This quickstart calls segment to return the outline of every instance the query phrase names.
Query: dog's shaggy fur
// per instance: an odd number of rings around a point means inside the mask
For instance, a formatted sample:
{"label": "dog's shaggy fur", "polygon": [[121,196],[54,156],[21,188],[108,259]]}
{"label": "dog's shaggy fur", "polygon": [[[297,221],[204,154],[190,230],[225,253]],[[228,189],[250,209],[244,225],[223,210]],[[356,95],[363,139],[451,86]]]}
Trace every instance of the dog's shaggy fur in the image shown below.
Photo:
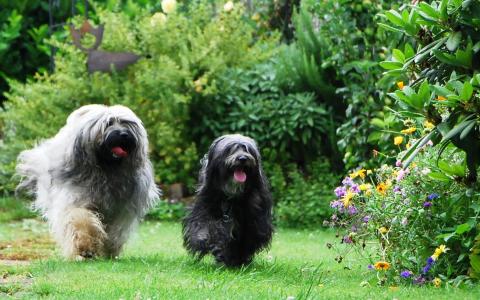
{"label": "dog's shaggy fur", "polygon": [[146,132],[139,118],[128,107],[120,106],[87,105],[76,110],[68,118],[65,126],[52,138],[44,141],[34,148],[21,152],[18,158],[17,172],[23,179],[16,190],[26,189],[35,196],[34,207],[42,213],[49,223],[52,234],[67,258],[76,259],[92,258],[97,256],[114,257],[118,255],[131,230],[158,198],[159,192],[154,182],[152,167],[147,155],[148,143]]}
{"label": "dog's shaggy fur", "polygon": [[190,253],[199,258],[210,253],[215,257],[216,261],[230,267],[240,266],[249,263],[257,252],[269,246],[272,236],[273,229],[272,222],[272,201],[267,182],[262,169],[260,154],[255,143],[251,138],[236,134],[222,136],[214,141],[208,152],[203,159],[199,179],[199,187],[194,205],[192,209],[184,220],[183,227],[184,246]]}

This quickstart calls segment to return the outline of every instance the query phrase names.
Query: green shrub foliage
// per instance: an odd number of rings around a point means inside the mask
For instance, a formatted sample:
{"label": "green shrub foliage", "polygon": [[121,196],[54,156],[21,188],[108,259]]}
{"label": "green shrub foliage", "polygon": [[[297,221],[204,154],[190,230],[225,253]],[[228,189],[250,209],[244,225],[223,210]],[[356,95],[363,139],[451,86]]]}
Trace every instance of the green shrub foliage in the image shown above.
{"label": "green shrub foliage", "polygon": [[[196,147],[192,141],[186,123],[188,119],[191,99],[202,94],[212,94],[216,89],[216,78],[228,68],[250,66],[269,57],[274,44],[274,39],[257,43],[254,38],[254,28],[242,20],[244,11],[238,5],[233,11],[213,13],[209,1],[201,1],[166,15],[160,13],[152,14],[143,10],[133,17],[121,12],[115,13],[98,8],[96,14],[99,22],[105,24],[105,32],[101,49],[108,51],[131,51],[144,57],[135,64],[120,72],[89,74],[86,70],[86,55],[72,46],[70,40],[52,40],[53,45],[57,47],[56,70],[53,74],[37,74],[35,79],[25,84],[12,81],[5,112],[0,115],[3,135],[1,175],[1,185],[4,191],[11,191],[14,184],[11,180],[15,158],[19,151],[32,146],[37,140],[54,135],[64,123],[68,114],[79,106],[90,103],[121,104],[131,107],[144,123],[150,138],[150,150],[158,182],[166,183],[181,182],[193,187],[198,158]],[[80,23],[81,19],[76,19],[74,23]]]}
{"label": "green shrub foliage", "polygon": [[[332,224],[346,230],[341,242],[363,250],[374,250],[362,252],[370,258],[373,266],[372,280],[382,284],[388,283],[427,284],[439,285],[442,281],[457,286],[479,276],[480,266],[478,220],[480,195],[477,174],[480,153],[479,100],[480,77],[478,64],[480,45],[478,16],[480,12],[479,1],[439,0],[435,1],[420,1],[383,12],[379,26],[401,35],[401,44],[388,50],[390,58],[379,64],[386,70],[382,82],[390,85],[390,96],[398,106],[393,112],[397,119],[403,121],[405,128],[400,131],[393,131],[395,138],[393,142],[400,151],[395,167],[386,165],[377,169],[374,176],[364,177],[366,170],[361,169],[351,173],[335,191],[338,199],[331,203],[337,212],[332,218]],[[376,241],[375,246],[365,248],[372,240]]]}

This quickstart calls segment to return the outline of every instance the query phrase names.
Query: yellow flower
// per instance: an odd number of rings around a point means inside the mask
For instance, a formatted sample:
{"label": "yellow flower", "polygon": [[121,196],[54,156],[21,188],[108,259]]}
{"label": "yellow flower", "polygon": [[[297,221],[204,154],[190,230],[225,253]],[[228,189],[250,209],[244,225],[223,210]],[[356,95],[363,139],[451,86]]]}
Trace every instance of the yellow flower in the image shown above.
{"label": "yellow flower", "polygon": [[416,131],[416,128],[414,127],[410,127],[401,131],[402,134],[411,134]]}
{"label": "yellow flower", "polygon": [[438,101],[442,101],[447,100],[447,98],[443,96],[438,96],[437,99]]}
{"label": "yellow flower", "polygon": [[411,143],[409,142],[407,142],[406,147],[406,149],[409,149],[411,147]]}
{"label": "yellow flower", "polygon": [[366,190],[365,193],[366,196],[370,196],[372,194],[372,190],[368,189],[370,190]]}
{"label": "yellow flower", "polygon": [[198,80],[194,81],[194,84],[195,90],[198,94],[199,93],[203,91],[203,87],[201,79],[196,79]]}
{"label": "yellow flower", "polygon": [[372,170],[368,169],[370,170],[367,170],[366,174],[369,175],[371,175],[373,173]]}
{"label": "yellow flower", "polygon": [[177,4],[176,0],[164,0],[161,2],[161,6],[164,13],[169,14],[175,11],[176,9]]}
{"label": "yellow flower", "polygon": [[385,195],[387,191],[388,187],[385,183],[379,183],[376,187],[377,192],[381,194],[381,195]]}
{"label": "yellow flower", "polygon": [[361,191],[365,191],[370,189],[371,187],[371,185],[369,184],[361,184],[360,186],[359,184],[359,188]]}
{"label": "yellow flower", "polygon": [[444,245],[443,244],[441,245],[435,249],[434,254],[433,253],[432,257],[435,261],[442,253],[445,253],[450,249],[448,248]]}
{"label": "yellow flower", "polygon": [[351,190],[348,190],[346,194],[342,199],[343,204],[345,208],[347,208],[351,205],[352,199],[355,195]]}
{"label": "yellow flower", "polygon": [[443,244],[439,246],[436,250],[442,251],[441,252],[441,253],[445,253],[449,250],[451,249],[448,248]]}
{"label": "yellow flower", "polygon": [[231,1],[227,1],[229,2],[226,2],[223,8],[225,12],[229,12],[233,10],[234,8],[234,3]]}
{"label": "yellow flower", "polygon": [[394,138],[394,145],[399,145],[403,143],[403,137],[401,136],[397,136],[395,137]]}
{"label": "yellow flower", "polygon": [[255,14],[251,16],[251,20],[256,21],[254,22],[258,22],[260,19],[260,15],[259,13],[255,13]]}
{"label": "yellow flower", "polygon": [[150,25],[153,27],[160,26],[162,25],[166,22],[167,18],[165,14],[160,12],[156,12],[150,19]]}
{"label": "yellow flower", "polygon": [[434,286],[438,288],[438,286],[439,288],[442,282],[440,278],[436,277],[437,278],[433,279],[432,284],[433,282]]}
{"label": "yellow flower", "polygon": [[389,230],[385,227],[381,227],[377,230],[382,234],[386,234],[388,231]]}
{"label": "yellow flower", "polygon": [[403,81],[399,81],[398,83],[397,81],[397,85],[400,90],[402,90],[404,88],[404,84]]}
{"label": "yellow flower", "polygon": [[383,261],[379,261],[375,263],[374,266],[376,270],[388,270],[390,267],[390,263]]}
{"label": "yellow flower", "polygon": [[435,125],[427,120],[426,119],[424,123],[423,124],[423,125],[426,129],[430,129],[430,130],[434,128],[435,126]]}
{"label": "yellow flower", "polygon": [[399,287],[397,286],[390,286],[389,289],[391,291],[398,291],[399,289]]}
{"label": "yellow flower", "polygon": [[360,178],[364,179],[366,175],[365,176],[366,171],[365,169],[361,169],[359,170],[354,172],[348,175],[353,179],[357,177],[361,177]]}

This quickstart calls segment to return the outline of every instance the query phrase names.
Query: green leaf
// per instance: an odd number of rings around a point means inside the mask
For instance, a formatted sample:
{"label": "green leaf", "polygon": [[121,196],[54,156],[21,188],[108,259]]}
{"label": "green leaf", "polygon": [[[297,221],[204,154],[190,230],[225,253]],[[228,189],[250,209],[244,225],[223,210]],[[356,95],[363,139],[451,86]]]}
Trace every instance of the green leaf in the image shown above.
{"label": "green leaf", "polygon": [[385,15],[388,20],[395,25],[402,27],[404,27],[405,22],[403,21],[402,17],[397,11],[393,10],[388,10],[390,11],[385,12]]}
{"label": "green leaf", "polygon": [[466,81],[463,86],[462,90],[460,94],[460,98],[464,101],[469,101],[473,94],[473,87],[470,83],[469,81]]}
{"label": "green leaf", "polygon": [[448,175],[455,176],[464,177],[465,175],[465,169],[464,165],[457,164],[453,164],[440,160],[438,163],[438,167],[444,172]]}
{"label": "green leaf", "polygon": [[438,172],[432,172],[428,173],[428,175],[431,179],[444,182],[451,182],[452,180],[451,178],[442,173]]}
{"label": "green leaf", "polygon": [[381,138],[382,134],[381,132],[380,132],[377,131],[373,132],[368,136],[367,141],[368,143],[377,141]]}
{"label": "green leaf", "polygon": [[455,51],[460,43],[462,35],[460,31],[456,31],[458,32],[454,32],[450,33],[449,37],[446,43],[446,45],[447,49],[453,52],[454,51]]}
{"label": "green leaf", "polygon": [[402,51],[401,51],[398,49],[393,49],[392,54],[393,58],[398,62],[402,63],[402,67],[405,60],[405,56]]}
{"label": "green leaf", "polygon": [[378,23],[378,26],[387,30],[400,33],[406,33],[402,30],[389,25],[382,23]]}
{"label": "green leaf", "polygon": [[436,236],[436,239],[442,239],[446,242],[451,238],[455,236],[456,235],[455,232],[451,232],[453,233],[447,233],[439,235]]}
{"label": "green leaf", "polygon": [[370,122],[371,124],[375,126],[383,129],[384,127],[385,129],[385,122],[382,120],[378,118],[373,118]]}
{"label": "green leaf", "polygon": [[457,226],[455,232],[455,233],[460,235],[471,230],[472,228],[471,224],[467,223],[463,223],[463,224]]}
{"label": "green leaf", "polygon": [[443,20],[447,20],[448,16],[447,12],[447,8],[448,6],[449,0],[442,0],[439,6],[440,18]]}
{"label": "green leaf", "polygon": [[404,54],[407,59],[408,59],[414,56],[415,54],[415,52],[412,46],[408,43],[405,44]]}
{"label": "green leaf", "polygon": [[383,61],[378,64],[383,68],[389,70],[400,69],[404,66],[403,65],[401,62],[389,61]]}
{"label": "green leaf", "polygon": [[419,5],[419,9],[423,17],[428,17],[429,19],[436,20],[440,18],[440,15],[438,11],[434,8],[425,2],[420,2]]}

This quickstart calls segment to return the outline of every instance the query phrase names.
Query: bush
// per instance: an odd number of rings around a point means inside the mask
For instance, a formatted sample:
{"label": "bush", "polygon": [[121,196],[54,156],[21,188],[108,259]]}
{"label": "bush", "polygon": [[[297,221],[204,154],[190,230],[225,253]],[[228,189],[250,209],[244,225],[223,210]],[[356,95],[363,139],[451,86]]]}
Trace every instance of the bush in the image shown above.
{"label": "bush", "polygon": [[[156,181],[164,183],[182,182],[192,187],[198,159],[196,147],[191,141],[189,130],[186,126],[192,98],[202,94],[209,94],[216,90],[216,78],[228,68],[249,66],[268,58],[275,43],[274,39],[255,42],[254,29],[243,20],[243,10],[238,6],[231,12],[221,11],[213,17],[210,2],[206,0],[197,2],[167,15],[158,12],[153,15],[144,10],[132,17],[122,12],[114,13],[98,8],[96,14],[100,22],[105,24],[105,33],[101,49],[108,51],[131,51],[144,57],[135,64],[120,72],[88,74],[86,70],[86,57],[67,40],[53,40],[52,42],[59,50],[56,56],[56,71],[52,74],[37,74],[35,79],[26,84],[11,82],[11,90],[7,95],[6,111],[0,114],[1,128],[3,134],[1,175],[0,182],[5,192],[11,192],[13,183],[11,179],[15,158],[19,151],[32,146],[38,139],[53,136],[63,124],[68,114],[79,106],[92,103],[121,104],[129,106],[143,121],[150,137],[151,153],[156,175]],[[75,19],[76,24],[81,20]]]}
{"label": "bush", "polygon": [[402,159],[408,164],[423,145],[431,140],[435,143],[441,142],[443,149],[450,143],[465,151],[469,174],[468,181],[473,182],[477,180],[477,169],[480,162],[480,129],[478,125],[480,111],[478,90],[480,86],[479,64],[480,54],[480,36],[476,33],[480,28],[480,24],[475,18],[480,12],[480,4],[476,1],[462,1],[448,0],[424,2],[401,11],[392,10],[384,12],[384,16],[391,24],[381,24],[385,28],[402,33],[406,41],[397,49],[392,49],[390,60],[380,63],[387,70],[385,77],[393,82],[397,81],[398,89],[390,94],[401,106],[400,117],[415,119],[415,123],[430,122],[434,128],[411,148]]}
{"label": "bush", "polygon": [[184,217],[186,213],[186,209],[184,204],[180,202],[173,202],[173,203],[165,201],[159,201],[157,205],[153,209],[148,212],[146,218],[159,221],[179,221]]}
{"label": "bush", "polygon": [[[332,216],[331,224],[344,229],[342,242],[372,253],[369,257],[373,269],[378,269],[372,277],[379,280],[380,284],[388,283],[439,284],[444,280],[456,286],[473,278],[478,278],[480,273],[479,236],[477,218],[480,210],[476,202],[480,195],[477,179],[480,146],[479,141],[478,111],[480,79],[475,61],[479,59],[480,40],[477,34],[479,23],[472,17],[480,12],[480,3],[473,1],[444,0],[440,1],[425,1],[397,10],[384,11],[383,16],[389,24],[379,23],[382,27],[403,35],[401,46],[390,50],[391,58],[379,64],[386,69],[382,82],[389,83],[392,91],[389,95],[399,104],[399,110],[393,112],[396,118],[403,121],[405,129],[394,132],[393,144],[403,150],[398,156],[396,167],[384,166],[378,169],[375,176],[364,178],[366,170],[362,169],[353,172],[336,191],[338,199],[331,204],[338,212]],[[372,241],[377,241],[372,247],[366,246]]]}
{"label": "bush", "polygon": [[[237,132],[250,136],[258,142],[265,160],[285,164],[294,162],[303,165],[313,161],[322,150],[323,133],[329,129],[330,115],[323,105],[316,104],[311,93],[298,93],[284,94],[275,83],[275,74],[272,63],[268,62],[249,69],[229,69],[218,81],[218,92],[210,97],[199,99],[198,103],[193,102],[194,109],[192,110],[191,125],[196,139],[203,149],[207,149],[212,137],[219,136],[226,133]],[[198,126],[193,124],[203,124]]]}
{"label": "bush", "polygon": [[[28,3],[20,1],[0,1],[2,9],[0,13],[0,50],[0,105],[5,99],[3,93],[8,90],[7,80],[12,79],[24,81],[38,70],[44,71],[48,68],[49,62],[50,49],[44,41],[50,35],[48,25],[48,5],[43,1],[28,1]],[[60,19],[59,23],[64,20],[70,11],[68,2],[59,2],[55,8],[55,12],[53,16],[55,20]]]}
{"label": "bush", "polygon": [[300,227],[305,228],[314,227],[318,227],[330,216],[331,212],[329,205],[329,201],[331,197],[331,190],[338,180],[338,176],[331,173],[331,167],[329,163],[324,160],[312,163],[307,170],[307,174],[298,170],[295,165],[290,165],[286,177],[278,165],[267,166],[267,174],[269,175],[273,197],[276,205],[274,212],[275,221],[277,225],[285,227]]}
{"label": "bush", "polygon": [[374,175],[366,176],[366,170],[359,170],[344,178],[343,185],[334,190],[339,198],[330,204],[337,210],[330,220],[332,225],[343,229],[342,242],[360,250],[368,250],[363,252],[377,272],[372,272],[371,280],[379,280],[379,284],[415,284],[438,283],[438,277],[442,280],[450,280],[456,285],[465,280],[465,275],[474,272],[475,268],[474,260],[469,259],[471,248],[478,233],[477,227],[478,221],[475,217],[480,211],[480,207],[474,202],[480,195],[480,188],[468,188],[456,179],[466,172],[464,162],[465,155],[453,147],[449,147],[446,151],[449,161],[440,161],[436,168],[437,149],[427,145],[414,163],[409,168],[395,167],[385,165],[374,171]]}
{"label": "bush", "polygon": [[324,105],[334,113],[334,131],[328,134],[331,161],[338,168],[342,159],[348,169],[358,165],[371,166],[372,150],[382,149],[384,157],[395,156],[394,148],[389,146],[393,131],[399,127],[392,114],[383,106],[389,106],[391,101],[385,98],[386,83],[379,82],[381,69],[376,62],[384,55],[385,47],[396,40],[376,24],[374,16],[378,12],[396,2],[387,0],[379,1],[355,1],[349,0],[329,1],[302,1],[301,8],[294,17],[295,35],[295,42],[282,50],[279,55],[278,76],[283,91],[308,92],[314,93],[316,101]]}

